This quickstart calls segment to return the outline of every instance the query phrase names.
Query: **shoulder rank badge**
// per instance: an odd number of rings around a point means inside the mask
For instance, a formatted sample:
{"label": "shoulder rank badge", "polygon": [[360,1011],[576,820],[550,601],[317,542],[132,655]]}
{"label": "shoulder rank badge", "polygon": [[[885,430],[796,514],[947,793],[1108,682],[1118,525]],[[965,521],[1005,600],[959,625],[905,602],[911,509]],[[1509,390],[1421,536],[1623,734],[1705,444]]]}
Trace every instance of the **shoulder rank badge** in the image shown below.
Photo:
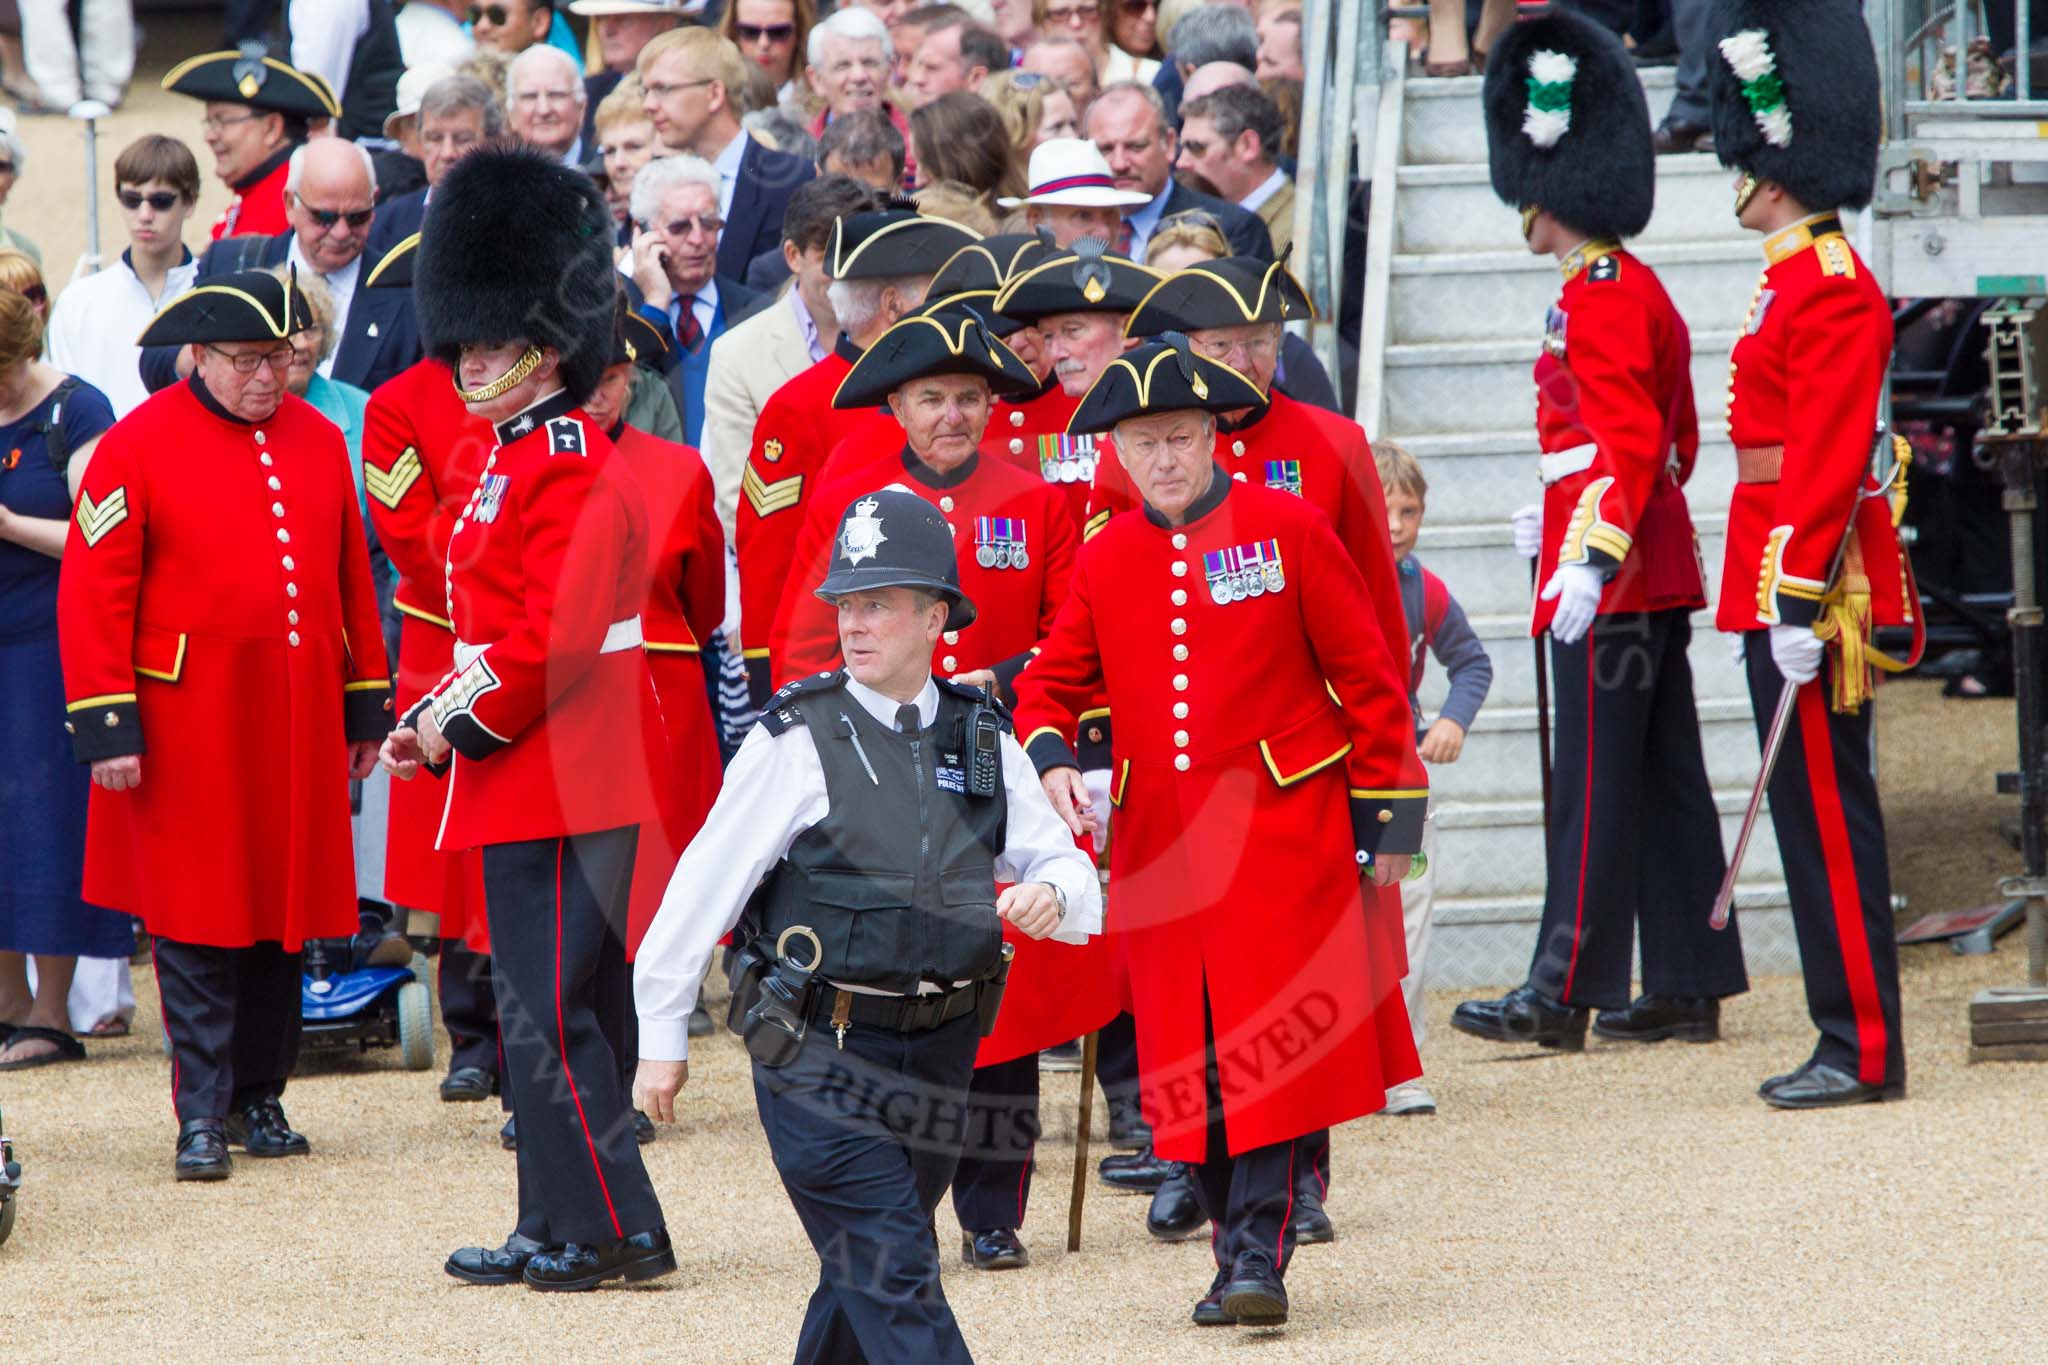
{"label": "shoulder rank badge", "polygon": [[1274,539],[1247,546],[1238,546],[1204,553],[1205,574],[1212,599],[1218,606],[1282,591],[1286,584],[1279,543]]}
{"label": "shoulder rank badge", "polygon": [[978,516],[975,520],[975,562],[984,569],[1027,569],[1030,563],[1024,519]]}
{"label": "shoulder rank badge", "polygon": [[1265,485],[1270,489],[1286,492],[1298,497],[1304,496],[1300,460],[1270,460],[1265,462]]}
{"label": "shoulder rank badge", "polygon": [[1049,483],[1092,483],[1096,471],[1097,455],[1094,435],[1045,434],[1038,437],[1038,458],[1042,477]]}
{"label": "shoulder rank badge", "polygon": [[784,443],[779,439],[771,438],[763,443],[763,455],[766,461],[772,463],[781,461],[784,451]]}
{"label": "shoulder rank badge", "polygon": [[128,512],[124,485],[116,487],[96,504],[89,492],[81,491],[76,516],[81,535],[89,549],[127,518]]}
{"label": "shoulder rank badge", "polygon": [[505,474],[485,474],[479,482],[474,510],[471,514],[472,519],[479,524],[489,524],[495,522],[501,509],[503,500],[509,486],[509,478]]}
{"label": "shoulder rank badge", "polygon": [[579,456],[586,455],[582,425],[572,417],[564,416],[549,420],[547,424],[551,454],[573,454]]}

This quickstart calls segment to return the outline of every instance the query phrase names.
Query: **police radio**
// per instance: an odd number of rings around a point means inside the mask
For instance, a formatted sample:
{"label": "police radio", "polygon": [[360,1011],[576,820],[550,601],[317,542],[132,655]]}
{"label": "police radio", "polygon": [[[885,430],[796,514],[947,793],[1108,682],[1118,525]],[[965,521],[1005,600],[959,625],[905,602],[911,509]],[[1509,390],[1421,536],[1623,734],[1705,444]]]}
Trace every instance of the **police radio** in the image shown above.
{"label": "police radio", "polygon": [[1000,780],[1000,754],[999,747],[1001,724],[996,706],[992,684],[984,684],[982,701],[972,708],[970,719],[970,744],[968,790],[970,795],[979,798],[992,798],[996,795]]}

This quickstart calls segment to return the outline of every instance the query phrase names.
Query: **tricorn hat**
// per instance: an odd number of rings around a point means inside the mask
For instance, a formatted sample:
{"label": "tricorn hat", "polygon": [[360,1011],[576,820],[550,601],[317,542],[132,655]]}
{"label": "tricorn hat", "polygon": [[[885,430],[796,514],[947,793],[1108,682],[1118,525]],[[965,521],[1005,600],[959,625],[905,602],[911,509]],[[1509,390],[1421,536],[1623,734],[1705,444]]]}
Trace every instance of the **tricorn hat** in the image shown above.
{"label": "tricorn hat", "polygon": [[1635,236],[1647,226],[1654,206],[1655,158],[1649,114],[1639,74],[1623,44],[1611,31],[1577,14],[1554,7],[1548,14],[1510,26],[1496,41],[1488,57],[1483,96],[1492,186],[1498,197],[1517,209],[1540,207],[1561,222],[1592,237],[1620,239]]}
{"label": "tricorn hat", "polygon": [[1268,262],[1249,257],[1227,257],[1194,265],[1162,280],[1141,302],[1126,323],[1126,336],[1143,337],[1171,331],[1185,332],[1258,323],[1278,323],[1317,316],[1302,284],[1279,262]]}
{"label": "tricorn hat", "polygon": [[844,511],[834,541],[828,574],[814,592],[828,602],[848,593],[892,587],[920,587],[943,595],[951,605],[944,629],[962,631],[976,619],[975,605],[961,592],[953,533],[939,509],[923,498],[895,485],[861,496]]}
{"label": "tricorn hat", "polygon": [[1022,322],[1035,322],[1051,316],[1081,312],[1130,313],[1164,277],[1159,273],[1108,250],[1098,239],[1086,237],[1077,239],[1070,247],[1022,269],[1008,280],[997,299],[997,310]]}
{"label": "tricorn hat", "polygon": [[892,208],[837,218],[826,251],[826,275],[834,281],[933,274],[962,247],[981,240],[977,232],[946,219],[924,215],[910,209]]}
{"label": "tricorn hat", "polygon": [[993,235],[960,249],[943,265],[932,280],[926,296],[929,300],[968,299],[982,312],[990,329],[1000,336],[1008,336],[1025,325],[1022,320],[1013,319],[995,309],[994,300],[1004,284],[1018,272],[1059,251],[1049,231],[1042,228],[1036,231]]}
{"label": "tricorn hat", "polygon": [[897,322],[863,352],[834,395],[833,407],[843,409],[871,408],[884,401],[888,394],[917,379],[943,375],[970,375],[984,377],[996,396],[1034,392],[1041,383],[1028,365],[1001,341],[974,304],[954,297],[923,309]]}
{"label": "tricorn hat", "polygon": [[611,247],[613,220],[601,192],[580,172],[530,150],[493,148],[465,155],[436,189],[433,209],[425,219],[417,252],[415,298],[422,343],[429,354],[454,367],[463,346],[523,341],[560,352],[559,374],[572,397],[580,402],[592,392],[613,350],[616,283]]}
{"label": "tricorn hat", "polygon": [[627,302],[621,290],[615,329],[613,348],[609,358],[609,365],[638,364],[658,374],[666,372],[669,366],[670,348],[662,330]]}
{"label": "tricorn hat", "polygon": [[307,325],[313,315],[297,285],[267,271],[242,271],[203,279],[157,312],[136,343],[142,346],[284,341]]}
{"label": "tricorn hat", "polygon": [[274,112],[306,119],[340,119],[342,111],[327,83],[265,53],[259,44],[241,50],[208,52],[182,61],[165,74],[160,85],[164,90],[204,101],[241,104],[265,112]]}
{"label": "tricorn hat", "polygon": [[1712,14],[1716,51],[1710,55],[1708,77],[1715,151],[1722,162],[1782,187],[1797,202],[1811,211],[1864,207],[1873,196],[1882,123],[1879,75],[1872,40],[1858,0],[1719,0]]}
{"label": "tricorn hat", "polygon": [[416,231],[390,247],[376,262],[362,282],[365,288],[410,288],[414,281],[414,264],[421,235]]}
{"label": "tricorn hat", "polygon": [[1157,340],[1132,349],[1111,362],[1083,397],[1068,424],[1069,434],[1110,432],[1118,423],[1137,417],[1192,410],[1221,414],[1261,405],[1267,400],[1250,379],[1225,364],[1196,354],[1185,335],[1168,331]]}

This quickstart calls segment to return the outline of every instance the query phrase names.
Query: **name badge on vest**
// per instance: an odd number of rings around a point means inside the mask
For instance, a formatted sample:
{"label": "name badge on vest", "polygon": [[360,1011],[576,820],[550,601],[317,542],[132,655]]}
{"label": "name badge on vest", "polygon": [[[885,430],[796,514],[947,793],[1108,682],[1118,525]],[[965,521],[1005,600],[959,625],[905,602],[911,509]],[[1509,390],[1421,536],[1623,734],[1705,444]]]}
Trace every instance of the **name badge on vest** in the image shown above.
{"label": "name badge on vest", "polygon": [[984,569],[1026,569],[1030,562],[1026,537],[1026,525],[1022,519],[979,516],[975,521],[976,563]]}
{"label": "name badge on vest", "polygon": [[1038,437],[1038,455],[1041,474],[1046,482],[1067,484],[1093,481],[1097,460],[1094,437],[1090,435],[1047,434]]}
{"label": "name badge on vest", "polygon": [[1298,497],[1303,497],[1303,487],[1300,460],[1270,460],[1265,462],[1265,484],[1270,489],[1286,492]]}
{"label": "name badge on vest", "polygon": [[1566,344],[1568,316],[1561,308],[1553,305],[1549,308],[1546,318],[1546,326],[1542,349],[1556,359],[1563,360],[1566,356]]}
{"label": "name badge on vest", "polygon": [[486,474],[480,482],[476,506],[472,514],[472,519],[479,524],[493,523],[499,514],[505,494],[509,486],[509,477],[502,474]]}

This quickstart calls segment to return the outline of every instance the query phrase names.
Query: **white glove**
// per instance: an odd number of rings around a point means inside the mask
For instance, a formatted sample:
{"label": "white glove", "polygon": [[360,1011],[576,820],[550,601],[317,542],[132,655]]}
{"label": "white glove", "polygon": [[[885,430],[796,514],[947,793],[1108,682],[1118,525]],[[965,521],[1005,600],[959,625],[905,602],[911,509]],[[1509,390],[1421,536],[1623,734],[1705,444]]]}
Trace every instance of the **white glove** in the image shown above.
{"label": "white glove", "polygon": [[1525,558],[1534,559],[1539,555],[1541,547],[1543,510],[1540,505],[1531,504],[1517,509],[1510,518],[1515,552]]}
{"label": "white glove", "polygon": [[1549,628],[1557,643],[1573,645],[1583,638],[1596,617],[1605,584],[1601,571],[1589,564],[1563,565],[1554,572],[1541,594],[1543,600],[1558,603]]}
{"label": "white glove", "polygon": [[1111,800],[1111,787],[1112,769],[1103,768],[1083,771],[1082,777],[1089,794],[1097,824],[1093,834],[1094,850],[1098,855],[1106,849],[1109,835],[1109,827],[1113,804]]}
{"label": "white glove", "polygon": [[1770,644],[1773,659],[1782,676],[1796,686],[1812,681],[1818,675],[1825,644],[1808,626],[1780,624],[1770,627]]}

